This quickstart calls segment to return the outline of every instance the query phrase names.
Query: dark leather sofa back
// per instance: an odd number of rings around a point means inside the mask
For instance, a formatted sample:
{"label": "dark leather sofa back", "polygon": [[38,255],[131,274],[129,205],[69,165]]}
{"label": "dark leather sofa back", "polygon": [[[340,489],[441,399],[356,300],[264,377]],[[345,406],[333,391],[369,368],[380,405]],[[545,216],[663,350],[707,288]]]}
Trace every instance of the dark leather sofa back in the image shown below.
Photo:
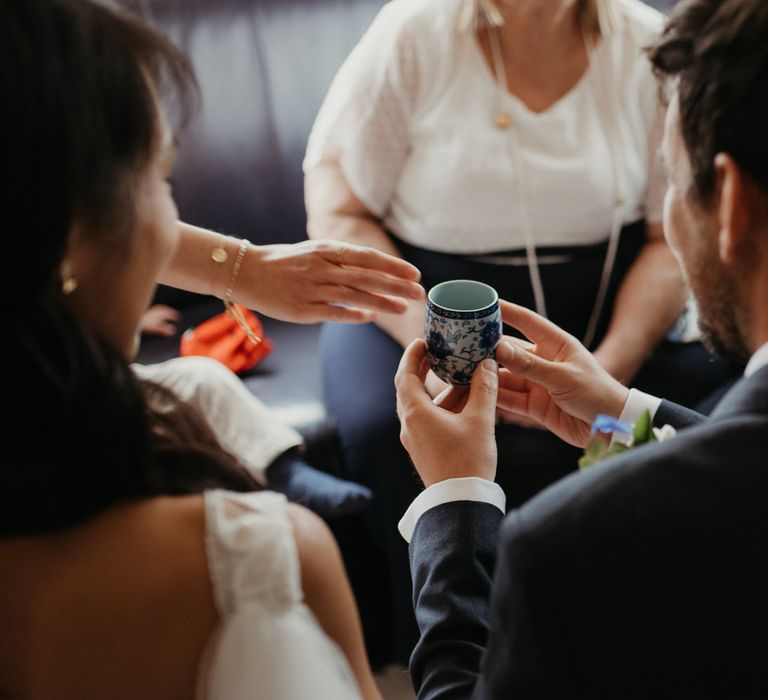
{"label": "dark leather sofa back", "polygon": [[182,145],[174,179],[181,217],[188,222],[248,239],[256,243],[293,242],[306,238],[301,165],[308,133],[335,72],[377,12],[384,0],[124,0],[123,4],[143,15],[172,39],[192,59],[201,89],[202,107],[182,137]]}

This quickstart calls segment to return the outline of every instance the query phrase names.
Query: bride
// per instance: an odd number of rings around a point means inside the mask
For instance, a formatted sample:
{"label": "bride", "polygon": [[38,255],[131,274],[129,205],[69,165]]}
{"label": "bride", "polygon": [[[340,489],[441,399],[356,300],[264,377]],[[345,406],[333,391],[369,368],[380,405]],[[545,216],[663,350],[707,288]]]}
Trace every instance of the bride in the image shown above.
{"label": "bride", "polygon": [[[129,368],[140,321],[159,279],[174,275],[193,288],[214,289],[204,270],[212,246],[232,245],[198,229],[194,248],[180,254],[186,243],[169,187],[175,140],[159,99],[163,95],[183,104],[194,81],[187,63],[169,43],[140,23],[91,0],[7,0],[0,5],[0,147],[2,231],[6,263],[2,281],[6,417],[1,421],[4,450],[0,483],[0,696],[18,698],[142,698],[271,699],[378,697],[365,654],[358,616],[337,548],[322,520],[264,490],[216,440],[200,414],[161,387],[139,382]],[[374,292],[356,294],[359,317],[412,292],[415,269],[360,248],[310,244],[260,260],[269,280],[289,275],[291,260],[321,287],[363,280]],[[341,306],[319,300],[320,315],[339,316]],[[215,271],[223,285],[232,275]],[[247,288],[240,295],[256,301]]]}

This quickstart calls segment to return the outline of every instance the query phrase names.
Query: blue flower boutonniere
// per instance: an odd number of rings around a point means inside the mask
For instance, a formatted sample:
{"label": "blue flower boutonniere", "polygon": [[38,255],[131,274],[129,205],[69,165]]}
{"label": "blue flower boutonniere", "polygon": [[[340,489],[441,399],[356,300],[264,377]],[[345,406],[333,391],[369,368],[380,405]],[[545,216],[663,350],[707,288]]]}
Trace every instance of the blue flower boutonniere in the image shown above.
{"label": "blue flower boutonniere", "polygon": [[[583,455],[579,461],[579,467],[583,469],[611,456],[619,454],[640,445],[661,442],[675,435],[676,431],[672,426],[666,425],[662,428],[653,428],[650,414],[646,409],[634,425],[622,422],[612,417],[604,415],[598,415],[594,420],[592,426],[593,437],[587,445]],[[597,434],[605,434],[617,433],[625,437],[608,445],[605,437],[601,437]]]}

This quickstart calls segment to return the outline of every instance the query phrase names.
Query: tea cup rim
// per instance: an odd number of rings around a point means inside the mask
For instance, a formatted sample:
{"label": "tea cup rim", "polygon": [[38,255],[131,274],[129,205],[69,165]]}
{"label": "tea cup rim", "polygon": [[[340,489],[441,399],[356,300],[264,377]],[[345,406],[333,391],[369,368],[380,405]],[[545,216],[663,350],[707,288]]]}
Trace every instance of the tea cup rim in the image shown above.
{"label": "tea cup rim", "polygon": [[[498,303],[499,299],[498,293],[492,286],[476,280],[464,279],[457,279],[455,280],[448,280],[432,287],[427,296],[428,301],[437,308],[457,313],[477,313],[489,309]],[[479,287],[483,287],[491,291],[493,295],[493,300],[489,303],[480,307],[469,309],[458,309],[446,306],[435,301],[433,297],[434,293],[442,288],[457,283],[468,283]]]}

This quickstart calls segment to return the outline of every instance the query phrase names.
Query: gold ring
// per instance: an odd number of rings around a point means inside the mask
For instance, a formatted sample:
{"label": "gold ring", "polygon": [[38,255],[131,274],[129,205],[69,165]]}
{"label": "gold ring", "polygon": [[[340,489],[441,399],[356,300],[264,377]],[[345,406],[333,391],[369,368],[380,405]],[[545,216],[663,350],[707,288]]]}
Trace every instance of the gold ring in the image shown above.
{"label": "gold ring", "polygon": [[337,264],[341,267],[347,267],[344,260],[344,256],[348,249],[348,245],[341,245],[337,250]]}

